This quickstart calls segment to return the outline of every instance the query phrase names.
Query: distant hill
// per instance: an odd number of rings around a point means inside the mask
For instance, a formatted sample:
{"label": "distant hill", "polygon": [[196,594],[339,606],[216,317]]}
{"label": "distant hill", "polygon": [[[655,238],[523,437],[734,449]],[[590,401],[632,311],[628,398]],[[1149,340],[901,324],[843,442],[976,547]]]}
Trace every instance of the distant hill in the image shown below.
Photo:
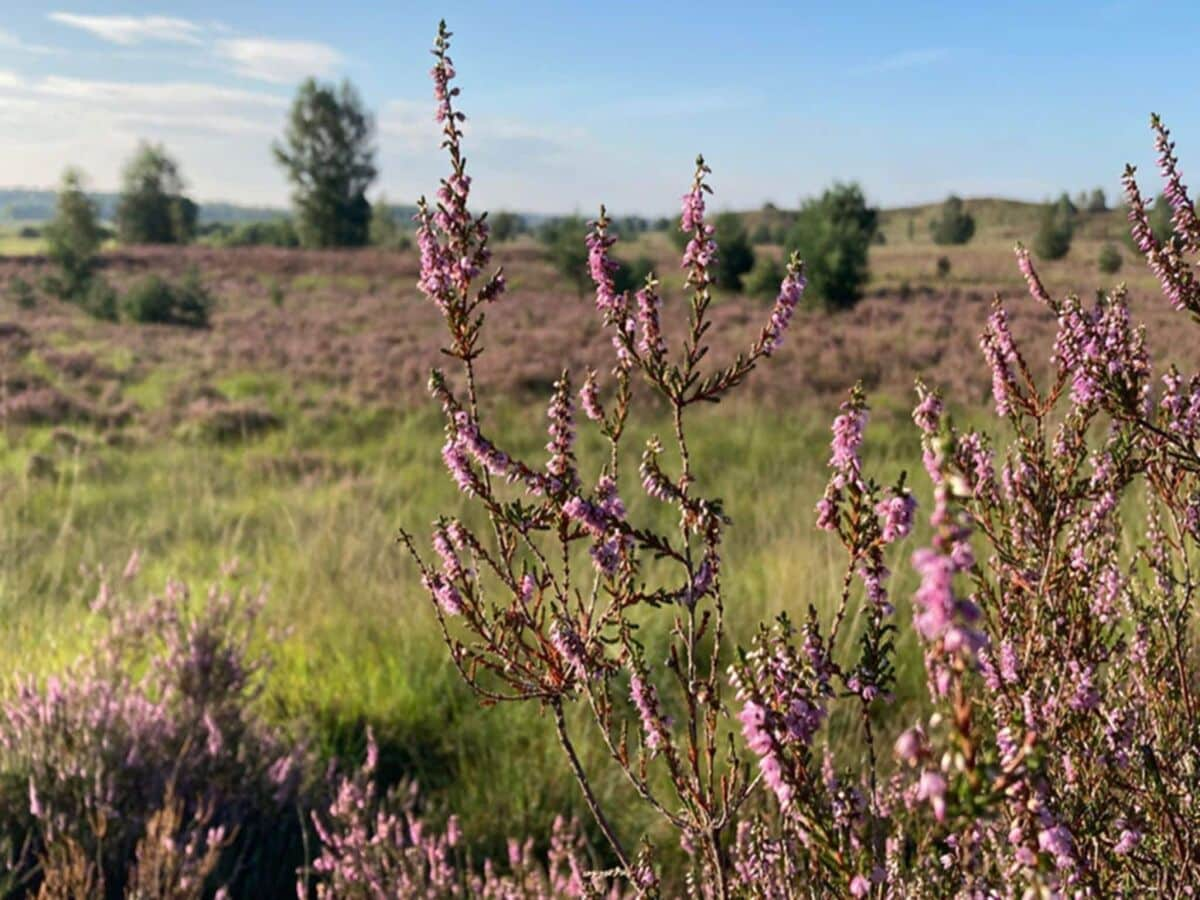
{"label": "distant hill", "polygon": [[[0,224],[33,224],[49,220],[53,216],[56,193],[49,189],[0,188]],[[223,223],[228,224],[268,221],[289,216],[287,209],[261,206],[244,206],[228,202],[200,203],[199,224]],[[97,204],[102,219],[110,220],[114,217],[118,197],[116,193],[97,192],[91,195]]]}

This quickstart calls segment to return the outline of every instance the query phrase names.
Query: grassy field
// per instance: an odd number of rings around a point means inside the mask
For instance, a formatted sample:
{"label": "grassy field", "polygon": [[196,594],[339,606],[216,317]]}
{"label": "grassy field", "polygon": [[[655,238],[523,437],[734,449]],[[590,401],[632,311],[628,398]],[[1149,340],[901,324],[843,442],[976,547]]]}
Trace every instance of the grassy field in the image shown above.
{"label": "grassy field", "polygon": [[[394,541],[399,526],[419,532],[438,514],[463,510],[463,502],[440,467],[441,422],[421,386],[439,357],[436,316],[415,294],[413,255],[191,250],[113,254],[105,269],[118,285],[147,271],[176,273],[194,264],[221,299],[212,331],[99,324],[43,297],[34,310],[3,305],[0,352],[3,369],[0,528],[0,647],[5,672],[49,671],[86,648],[96,567],[117,571],[135,548],[146,562],[137,587],[156,591],[170,574],[200,589],[234,559],[245,585],[267,585],[274,665],[267,699],[273,711],[328,756],[358,754],[369,724],[383,741],[386,776],[415,775],[436,802],[459,812],[481,844],[496,853],[509,833],[543,833],[556,811],[581,809],[546,722],[536,708],[481,709],[453,674],[414,572]],[[929,244],[890,242],[873,250],[875,278],[869,298],[850,314],[800,316],[787,347],[738,402],[700,413],[692,434],[702,493],[724,497],[735,524],[726,547],[725,580],[734,635],[745,640],[757,623],[785,610],[799,619],[810,604],[829,614],[844,566],[838,548],[813,526],[813,506],[824,488],[829,424],[848,386],[864,377],[875,409],[867,443],[867,463],[883,481],[920,464],[916,434],[908,419],[913,372],[950,387],[970,419],[985,409],[989,377],[973,345],[991,292],[1020,290],[1007,238],[988,236],[951,251],[951,278],[934,280]],[[514,296],[496,307],[483,370],[495,408],[489,423],[505,444],[541,459],[548,385],[564,362],[602,366],[607,351],[588,306],[557,282],[529,245],[506,247]],[[761,323],[762,304],[724,297],[718,308],[717,357],[744,343]],[[1098,240],[1080,240],[1067,261],[1046,268],[1048,284],[1090,290],[1102,283],[1093,262]],[[924,674],[906,628],[897,698],[885,731],[908,719]],[[914,578],[902,561],[926,536],[922,527],[895,551],[893,587],[904,622]],[[1037,340],[1044,360],[1053,323],[1045,312],[1016,304],[1017,332]],[[599,775],[600,791],[624,811],[621,827],[633,833],[645,824],[614,775]],[[18,275],[36,284],[39,263],[11,259],[0,264],[0,280]],[[629,483],[623,488],[635,516],[663,516]],[[1168,312],[1147,306],[1152,334],[1169,336]],[[628,445],[669,425],[653,410]],[[586,766],[606,773],[596,742],[584,742]],[[1137,292],[1150,293],[1141,268],[1128,273]],[[585,460],[599,453],[594,436],[582,444]],[[912,472],[920,499],[927,497],[922,474]]]}

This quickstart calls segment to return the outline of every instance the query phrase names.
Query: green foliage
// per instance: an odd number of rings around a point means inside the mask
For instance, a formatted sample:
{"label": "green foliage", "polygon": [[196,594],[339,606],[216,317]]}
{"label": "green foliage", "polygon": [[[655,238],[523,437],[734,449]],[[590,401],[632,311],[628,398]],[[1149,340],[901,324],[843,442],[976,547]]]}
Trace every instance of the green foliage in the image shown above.
{"label": "green foliage", "polygon": [[294,101],[283,141],[273,144],[273,153],[294,187],[293,197],[299,234],[303,245],[312,247],[363,246],[369,239],[370,207],[365,193],[376,177],[373,117],[365,108],[357,92],[347,80],[338,87],[321,84],[310,78],[302,84]]}
{"label": "green foliage", "polygon": [[90,279],[85,293],[79,301],[79,305],[90,315],[95,318],[104,321],[115,322],[119,319],[118,294],[108,281],[99,276],[95,276]]}
{"label": "green foliage", "polygon": [[618,259],[618,267],[614,275],[614,286],[618,292],[635,291],[641,288],[645,283],[648,276],[653,273],[655,265],[653,260],[645,256],[640,256],[631,263]]}
{"label": "green foliage", "polygon": [[116,223],[119,240],[124,244],[181,244],[189,242],[195,235],[198,206],[183,194],[183,182],[177,163],[167,153],[164,146],[143,142],[123,171],[121,192],[116,209]]}
{"label": "green foliage", "polygon": [[394,210],[388,205],[385,197],[381,196],[376,204],[372,206],[369,230],[369,238],[371,245],[385,249],[394,250],[400,250],[407,249],[411,244],[409,237],[399,227]]}
{"label": "green foliage", "polygon": [[753,268],[755,255],[741,217],[735,213],[727,212],[717,216],[714,225],[714,238],[718,246],[715,282],[718,287],[728,290],[736,291],[742,289],[742,277]]}
{"label": "green foliage", "polygon": [[758,246],[772,243],[772,233],[768,224],[762,221],[754,230],[751,235],[751,244]]}
{"label": "green foliage", "polygon": [[207,327],[215,301],[201,281],[198,273],[193,267],[179,283],[172,283],[152,273],[138,281],[128,292],[123,301],[123,309],[128,318],[135,322],[178,325],[197,328]]}
{"label": "green foliage", "polygon": [[824,192],[823,196],[805,202],[788,236],[786,247],[788,252],[798,252],[805,262],[809,285],[808,294],[830,308],[850,308],[861,296],[861,291],[869,276],[868,250],[878,226],[878,210],[868,206],[860,187],[855,183],[845,184],[838,183]]}
{"label": "green foliage", "polygon": [[771,299],[778,295],[785,273],[782,265],[773,256],[761,255],[756,260],[753,267],[743,280],[743,288],[746,294],[757,298]]}
{"label": "green foliage", "polygon": [[966,211],[963,201],[955,195],[950,195],[943,203],[940,216],[932,221],[930,225],[934,242],[941,245],[957,245],[967,243],[975,233],[975,219]]}
{"label": "green foliage", "polygon": [[583,219],[576,217],[565,217],[548,221],[539,231],[539,239],[545,247],[545,256],[557,271],[571,282],[582,295],[589,281],[586,244],[587,226]]}
{"label": "green foliage", "polygon": [[1107,201],[1105,193],[1102,188],[1095,188],[1089,195],[1086,207],[1087,212],[1092,213],[1102,213],[1107,211]]}
{"label": "green foliage", "polygon": [[216,238],[218,245],[227,247],[268,246],[291,248],[300,247],[300,238],[292,222],[288,219],[279,219],[270,221],[242,223],[227,230]]}
{"label": "green foliage", "polygon": [[491,237],[497,241],[503,242],[511,240],[526,231],[527,227],[523,217],[515,213],[502,210],[488,216]]}
{"label": "green foliage", "polygon": [[1171,239],[1174,233],[1174,226],[1172,221],[1173,211],[1164,194],[1159,194],[1148,212],[1148,217],[1151,230],[1156,240],[1164,244]]}
{"label": "green foliage", "polygon": [[942,255],[937,260],[936,266],[937,278],[944,279],[949,276],[952,268],[951,260],[946,256]]}
{"label": "green foliage", "polygon": [[37,301],[33,286],[25,279],[18,275],[14,275],[9,279],[7,287],[8,298],[18,307],[24,309],[30,309],[36,307]]}
{"label": "green foliage", "polygon": [[1065,193],[1055,204],[1045,206],[1041,215],[1038,229],[1034,237],[1032,247],[1039,258],[1046,260],[1056,260],[1065,257],[1070,249],[1074,228],[1075,207]]}
{"label": "green foliage", "polygon": [[1098,267],[1101,272],[1109,275],[1114,274],[1119,271],[1122,265],[1122,256],[1117,246],[1112,243],[1106,243],[1102,247],[1099,253],[1098,260]]}
{"label": "green foliage", "polygon": [[47,244],[47,255],[56,268],[55,274],[48,278],[46,286],[60,298],[72,302],[80,302],[87,292],[96,264],[96,256],[102,240],[95,204],[84,192],[82,186],[82,175],[78,170],[68,169],[64,174],[56,203],[55,217],[45,229]]}

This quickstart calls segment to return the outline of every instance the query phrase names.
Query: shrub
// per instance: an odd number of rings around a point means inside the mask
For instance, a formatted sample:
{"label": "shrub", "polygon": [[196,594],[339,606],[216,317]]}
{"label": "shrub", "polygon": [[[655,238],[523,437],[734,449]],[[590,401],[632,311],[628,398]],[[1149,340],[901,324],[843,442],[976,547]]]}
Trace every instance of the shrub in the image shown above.
{"label": "shrub", "polygon": [[755,254],[750,243],[741,217],[735,213],[724,213],[716,217],[714,235],[714,239],[721,249],[715,264],[715,282],[717,286],[726,290],[737,291],[742,289],[742,278],[754,266]]}
{"label": "shrub", "polygon": [[1122,265],[1122,256],[1117,246],[1111,243],[1106,243],[1100,248],[1098,259],[1098,266],[1100,271],[1105,274],[1114,274],[1119,271]]}
{"label": "shrub", "polygon": [[586,285],[587,275],[587,251],[584,242],[587,231],[586,225],[582,219],[576,216],[556,219],[546,222],[539,231],[539,238],[545,249],[545,256],[558,273],[564,277],[574,286],[578,293],[582,294]]}
{"label": "shrub", "polygon": [[244,223],[236,226],[225,235],[218,237],[218,242],[221,246],[232,247],[257,246],[270,246],[292,248],[300,246],[300,240],[292,221],[284,218],[270,221]]}
{"label": "shrub", "polygon": [[201,282],[198,272],[193,268],[176,284],[154,274],[145,276],[131,287],[124,298],[122,306],[128,318],[136,322],[175,325],[197,328],[207,328],[215,300]]}
{"label": "shrub", "polygon": [[636,291],[643,287],[647,279],[654,271],[654,261],[647,256],[640,256],[631,262],[617,260],[617,267],[613,273],[614,283],[618,291]]}
{"label": "shrub", "polygon": [[[300,860],[301,838],[293,810],[309,805],[312,765],[304,748],[263,719],[259,693],[266,660],[249,652],[261,598],[215,588],[206,602],[194,604],[182,584],[174,582],[144,605],[131,605],[118,598],[119,584],[102,582],[94,607],[109,623],[95,645],[61,677],[23,680],[0,714],[0,786],[8,813],[1,821],[8,846],[29,848],[16,877],[39,879],[33,860],[55,846],[79,848],[110,896],[119,896],[127,881],[146,883],[154,847],[143,844],[145,836],[173,832],[180,852],[191,843],[201,859],[212,848],[233,841],[220,866],[208,867],[240,895],[273,893],[286,884]],[[131,579],[136,572],[136,557],[126,571]],[[176,870],[188,860],[175,858]],[[239,858],[253,865],[234,866]]]}
{"label": "shrub", "polygon": [[764,254],[757,259],[753,267],[744,280],[745,293],[756,298],[773,299],[784,277],[784,268],[777,260]]}
{"label": "shrub", "polygon": [[967,243],[975,233],[975,220],[966,210],[962,200],[954,195],[950,195],[942,206],[940,216],[930,222],[931,231],[934,242],[941,245],[957,245]]}
{"label": "shrub", "polygon": [[90,279],[84,296],[78,301],[80,306],[91,316],[104,321],[115,322],[119,319],[118,297],[114,288],[103,278],[97,275]]}
{"label": "shrub", "polygon": [[1045,260],[1056,260],[1065,257],[1069,252],[1074,229],[1074,207],[1064,195],[1056,204],[1044,206],[1039,222],[1039,226],[1033,241],[1033,248],[1038,257]]}
{"label": "shrub", "polygon": [[39,228],[31,226],[23,226],[18,233],[19,237],[26,239],[36,239],[40,237],[42,233]]}
{"label": "shrub", "polygon": [[1107,199],[1103,188],[1095,188],[1089,195],[1086,207],[1087,211],[1093,214],[1102,213],[1107,211]]}
{"label": "shrub", "polygon": [[751,243],[756,246],[766,245],[772,243],[772,233],[769,225],[765,222],[760,222],[755,228],[751,236]]}
{"label": "shrub", "polygon": [[381,196],[376,204],[372,207],[369,231],[369,241],[371,245],[385,249],[396,250],[408,249],[411,245],[408,235],[401,230],[396,220],[395,213],[387,203],[386,198]]}
{"label": "shrub", "polygon": [[[674,354],[665,345],[656,290],[631,298],[613,286],[612,236],[603,208],[587,241],[597,309],[617,352],[610,379],[589,371],[579,392],[581,409],[609,446],[592,472],[577,455],[571,373],[562,373],[549,400],[549,457],[527,461],[494,444],[476,397],[475,366],[489,305],[506,287],[497,276],[482,276],[477,292],[452,284],[462,260],[446,248],[469,247],[473,273],[487,260],[486,239],[463,191],[436,215],[421,207],[422,289],[445,316],[448,354],[463,364],[461,378],[433,372],[429,388],[447,418],[443,461],[456,484],[489,521],[478,531],[449,515],[435,521],[427,555],[411,534],[402,533],[458,671],[484,702],[528,702],[547,712],[584,799],[616,862],[613,872],[641,895],[659,891],[657,859],[647,842],[636,855],[612,823],[574,746],[579,727],[594,727],[622,775],[689,852],[685,880],[695,896],[1175,895],[1200,880],[1200,812],[1194,802],[1197,711],[1193,551],[1200,534],[1200,379],[1169,370],[1155,401],[1144,330],[1133,325],[1123,288],[1093,303],[1049,296],[1024,248],[1016,256],[1030,295],[1058,324],[1049,374],[1037,379],[997,297],[979,344],[992,375],[997,435],[955,426],[940,395],[919,382],[913,416],[932,493],[928,538],[911,557],[920,584],[912,599],[912,636],[923,648],[928,703],[911,711],[886,763],[876,724],[894,689],[897,624],[887,582],[896,544],[912,532],[917,504],[903,475],[887,486],[868,474],[862,451],[869,411],[862,388],[853,389],[833,423],[828,485],[815,510],[816,522],[845,553],[844,575],[832,615],[779,620],[724,657],[725,588],[734,576],[722,558],[732,505],[702,494],[705,462],[689,453],[687,435],[697,410],[728,395],[778,348],[805,287],[801,260],[792,256],[771,314],[745,352],[720,364],[706,358],[715,246],[705,219],[709,170],[701,158],[683,205],[689,340]],[[1200,319],[1200,282],[1179,252],[1200,252],[1200,220],[1182,188],[1166,130],[1153,120],[1177,235],[1168,247],[1155,239],[1131,169],[1125,182],[1134,236],[1174,306]],[[656,436],[627,458],[635,377],[671,411],[673,452]],[[434,72],[441,120],[454,123],[457,99],[443,25]],[[1147,526],[1126,553],[1121,517],[1136,496]],[[631,481],[668,511],[652,518],[621,500]],[[641,636],[656,619],[668,647],[649,649]],[[444,142],[457,165],[461,134],[449,124]],[[848,723],[832,753],[829,722]]]}
{"label": "shrub", "polygon": [[786,242],[787,250],[804,258],[810,291],[827,307],[835,309],[849,308],[856,303],[869,276],[868,255],[870,245],[877,228],[878,211],[868,206],[860,188],[855,184],[838,184],[828,190],[819,198],[807,201],[803,206]]}
{"label": "shrub", "polygon": [[8,282],[8,299],[21,309],[32,309],[37,305],[37,298],[33,287],[26,279],[16,275],[10,278]]}
{"label": "shrub", "polygon": [[938,257],[936,264],[936,271],[938,279],[944,279],[949,276],[952,267],[951,260],[945,255]]}
{"label": "shrub", "polygon": [[507,211],[501,211],[489,216],[488,220],[491,228],[491,237],[498,242],[505,242],[511,240],[524,233],[527,229],[525,221],[523,217],[515,213]]}

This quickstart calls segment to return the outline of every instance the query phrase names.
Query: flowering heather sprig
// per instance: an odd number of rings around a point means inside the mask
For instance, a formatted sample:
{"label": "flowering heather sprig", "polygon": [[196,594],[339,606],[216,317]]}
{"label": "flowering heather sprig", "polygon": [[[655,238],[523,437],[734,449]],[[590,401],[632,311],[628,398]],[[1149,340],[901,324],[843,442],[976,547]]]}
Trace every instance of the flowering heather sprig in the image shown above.
{"label": "flowering heather sprig", "polygon": [[1173,212],[1172,222],[1175,233],[1183,239],[1188,249],[1195,250],[1200,242],[1200,222],[1178,168],[1178,161],[1174,153],[1174,144],[1170,139],[1169,132],[1156,114],[1151,116],[1151,126],[1155,134],[1155,148],[1158,154],[1157,161],[1164,184],[1164,195]]}
{"label": "flowering heather sprig", "polygon": [[638,350],[642,357],[652,363],[660,363],[666,352],[666,347],[661,330],[659,316],[662,300],[658,293],[658,283],[656,279],[650,278],[645,285],[635,295],[639,336]]}
{"label": "flowering heather sprig", "polygon": [[702,156],[698,156],[692,188],[683,196],[680,229],[690,236],[683,254],[682,268],[688,269],[687,285],[698,291],[705,291],[712,282],[710,270],[717,260],[717,246],[713,238],[715,228],[705,222],[705,194],[712,192],[705,178],[711,173]]}
{"label": "flowering heather sprig", "polygon": [[762,354],[769,357],[781,346],[783,337],[789,326],[807,285],[803,264],[797,254],[793,253],[789,260],[787,270],[774,304],[768,324],[764,329],[759,341]]}
{"label": "flowering heather sprig", "polygon": [[551,455],[546,468],[552,479],[552,487],[556,481],[560,489],[572,490],[579,483],[575,470],[574,444],[575,440],[574,409],[570,389],[569,374],[564,371],[554,385],[554,391],[548,411],[550,440],[546,448]]}
{"label": "flowering heather sprig", "polygon": [[618,316],[624,312],[626,305],[625,299],[617,292],[615,284],[615,274],[619,268],[619,264],[609,253],[617,238],[609,233],[609,221],[605,207],[601,206],[599,218],[590,224],[593,226],[586,239],[589,273],[595,286],[596,307],[606,322],[615,321]]}
{"label": "flowering heather sprig", "polygon": [[631,699],[641,719],[645,747],[653,753],[663,747],[669,739],[668,732],[671,724],[669,718],[663,715],[656,687],[644,679],[642,674],[635,671],[630,677],[630,691]]}
{"label": "flowering heather sprig", "polygon": [[588,419],[595,422],[603,422],[607,419],[599,397],[599,388],[595,370],[589,369],[584,383],[579,392],[581,405]]}
{"label": "flowering heather sprig", "polygon": [[558,618],[552,625],[550,631],[551,642],[565,665],[566,669],[581,680],[589,676],[590,664],[586,645],[577,632],[565,620]]}
{"label": "flowering heather sprig", "polygon": [[1151,269],[1158,278],[1165,294],[1176,309],[1190,311],[1195,315],[1200,314],[1200,284],[1197,280],[1192,266],[1182,257],[1179,247],[1173,239],[1163,244],[1154,236],[1144,202],[1136,181],[1136,169],[1132,166],[1127,166],[1122,179],[1128,207],[1128,217],[1135,246],[1145,257]]}
{"label": "flowering heather sprig", "polygon": [[1011,413],[1014,399],[1020,397],[1015,376],[1015,370],[1019,364],[1005,309],[997,297],[984,332],[980,338],[980,345],[992,373],[992,387],[997,415],[1007,416]]}

